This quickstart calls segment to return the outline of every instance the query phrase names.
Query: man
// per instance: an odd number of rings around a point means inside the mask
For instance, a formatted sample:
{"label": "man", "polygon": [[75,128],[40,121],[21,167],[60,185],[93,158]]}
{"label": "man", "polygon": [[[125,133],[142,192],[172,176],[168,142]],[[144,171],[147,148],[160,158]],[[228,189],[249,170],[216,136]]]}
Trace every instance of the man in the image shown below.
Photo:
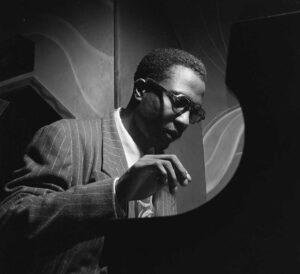
{"label": "man", "polygon": [[103,119],[93,120],[85,120],[65,119],[54,123],[39,130],[28,147],[24,159],[24,167],[15,172],[15,178],[6,185],[7,198],[3,201],[0,208],[1,228],[1,235],[6,244],[2,244],[4,254],[12,253],[6,258],[17,263],[8,265],[11,273],[36,273],[102,273],[103,265],[103,250],[105,223],[116,218],[163,216],[177,213],[173,195],[178,190],[178,186],[188,185],[191,181],[191,176],[175,155],[169,155],[161,153],[170,143],[179,138],[190,123],[195,123],[204,119],[204,112],[201,106],[205,88],[206,71],[201,61],[184,51],[175,49],[156,49],[144,57],[140,63],[135,74],[133,95],[126,109],[118,109]]}

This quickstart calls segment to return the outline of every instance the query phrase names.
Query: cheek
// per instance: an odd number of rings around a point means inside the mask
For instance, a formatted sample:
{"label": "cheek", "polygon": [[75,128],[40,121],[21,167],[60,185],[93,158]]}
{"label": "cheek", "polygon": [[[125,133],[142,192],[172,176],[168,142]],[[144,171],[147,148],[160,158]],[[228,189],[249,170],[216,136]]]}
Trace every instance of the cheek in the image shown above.
{"label": "cheek", "polygon": [[169,116],[173,114],[172,106],[171,102],[167,96],[164,96],[163,100],[164,102],[164,114],[165,116]]}
{"label": "cheek", "polygon": [[162,109],[161,106],[162,105],[160,100],[159,97],[158,97],[151,93],[147,93],[143,95],[145,96],[144,97],[140,104],[140,109],[142,113],[143,116],[149,120],[160,118],[161,116]]}
{"label": "cheek", "polygon": [[160,132],[161,128],[173,128],[172,124],[174,120],[174,114],[170,100],[167,96],[163,96],[163,98],[160,98],[154,94],[150,93],[145,93],[143,99],[140,103],[139,107],[139,111],[143,121],[147,126],[152,135],[156,135],[155,131],[156,132]]}

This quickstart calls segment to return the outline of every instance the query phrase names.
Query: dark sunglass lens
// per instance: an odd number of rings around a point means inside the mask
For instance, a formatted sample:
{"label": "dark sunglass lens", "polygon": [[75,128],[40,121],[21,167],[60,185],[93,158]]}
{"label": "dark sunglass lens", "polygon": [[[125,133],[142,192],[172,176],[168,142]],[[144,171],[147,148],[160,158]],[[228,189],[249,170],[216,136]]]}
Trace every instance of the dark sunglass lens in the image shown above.
{"label": "dark sunglass lens", "polygon": [[190,105],[190,102],[183,96],[179,96],[181,95],[177,96],[176,95],[174,102],[174,107],[177,108],[184,108]]}

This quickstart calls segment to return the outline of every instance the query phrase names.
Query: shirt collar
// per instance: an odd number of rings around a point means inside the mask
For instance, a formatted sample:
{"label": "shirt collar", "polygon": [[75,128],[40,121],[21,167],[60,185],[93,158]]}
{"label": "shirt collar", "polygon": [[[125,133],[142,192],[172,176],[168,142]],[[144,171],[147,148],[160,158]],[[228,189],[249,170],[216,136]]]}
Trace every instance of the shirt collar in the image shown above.
{"label": "shirt collar", "polygon": [[120,116],[120,112],[121,108],[119,108],[114,111],[114,116],[118,133],[120,137],[121,141],[124,151],[128,167],[131,167],[142,155],[141,151],[130,135],[126,129],[123,124]]}

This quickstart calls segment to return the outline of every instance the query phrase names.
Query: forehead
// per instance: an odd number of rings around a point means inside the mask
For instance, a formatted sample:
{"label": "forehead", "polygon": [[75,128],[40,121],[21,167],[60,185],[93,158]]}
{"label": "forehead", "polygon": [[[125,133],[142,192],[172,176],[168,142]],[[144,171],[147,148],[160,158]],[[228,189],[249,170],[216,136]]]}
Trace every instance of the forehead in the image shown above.
{"label": "forehead", "polygon": [[191,69],[180,65],[177,65],[170,68],[170,76],[161,82],[159,83],[168,90],[172,90],[178,92],[179,92],[188,96],[196,103],[201,103],[204,95],[205,89],[205,85],[204,81],[200,78],[198,74]]}

